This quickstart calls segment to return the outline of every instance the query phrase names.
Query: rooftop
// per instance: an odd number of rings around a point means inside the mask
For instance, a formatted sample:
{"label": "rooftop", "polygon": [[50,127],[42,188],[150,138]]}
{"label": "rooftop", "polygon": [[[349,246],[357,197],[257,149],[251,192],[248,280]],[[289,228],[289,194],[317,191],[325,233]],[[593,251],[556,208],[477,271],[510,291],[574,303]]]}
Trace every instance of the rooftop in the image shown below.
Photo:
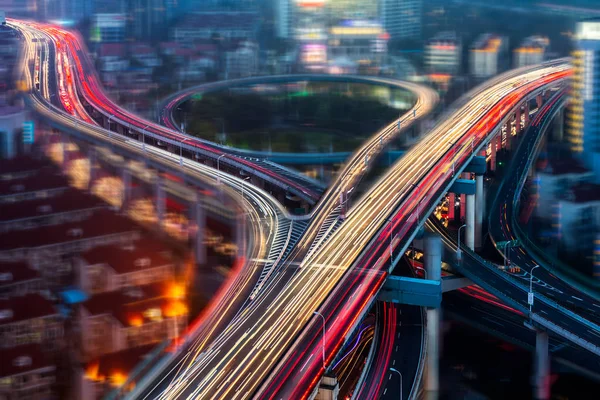
{"label": "rooftop", "polygon": [[170,317],[174,315],[181,315],[187,312],[187,308],[181,301],[169,296],[169,283],[156,283],[138,287],[131,287],[112,292],[107,292],[94,295],[82,305],[91,315],[96,315],[109,314],[115,317],[124,327],[135,326],[140,326],[148,322],[162,319],[164,317]]}
{"label": "rooftop", "polygon": [[58,315],[58,312],[50,301],[38,294],[27,294],[27,295],[5,299],[0,299],[0,325],[49,316]]}
{"label": "rooftop", "polygon": [[6,349],[0,349],[0,358],[2,361],[0,364],[0,377],[8,377],[24,373],[41,369],[47,367],[56,368],[53,364],[45,355],[41,350],[40,344],[29,344]]}
{"label": "rooftop", "polygon": [[497,52],[502,44],[504,40],[504,38],[500,36],[494,34],[486,33],[488,34],[483,34],[475,41],[471,47],[472,51],[487,52]]}
{"label": "rooftop", "polygon": [[117,374],[129,375],[135,368],[156,346],[155,344],[146,345],[130,348],[117,352],[104,355],[90,363],[86,367],[86,378],[96,381],[103,381]]}
{"label": "rooftop", "polygon": [[85,220],[52,226],[46,226],[30,230],[26,230],[11,232],[0,234],[0,251],[5,251],[23,248],[34,248],[64,243],[75,240],[81,240],[113,234],[137,231],[138,227],[135,223],[123,216],[118,215],[107,209],[97,210],[90,218]]}
{"label": "rooftop", "polygon": [[96,247],[82,254],[81,257],[90,265],[100,264],[105,263],[111,266],[117,273],[122,274],[172,264],[171,260],[164,255],[169,250],[161,244],[153,243],[149,245],[142,239],[128,246],[122,246],[112,245]]}
{"label": "rooftop", "polygon": [[571,188],[567,194],[566,199],[571,202],[577,203],[600,202],[600,184],[588,183],[581,183]]}
{"label": "rooftop", "polygon": [[208,28],[213,29],[217,32],[220,30],[234,29],[239,31],[246,30],[252,30],[258,19],[258,15],[253,12],[232,12],[220,11],[218,12],[203,12],[188,14],[177,26],[177,28],[192,29],[204,29]]}
{"label": "rooftop", "polygon": [[557,176],[557,175],[576,174],[581,174],[590,173],[590,171],[583,166],[579,160],[573,159],[553,159],[548,162],[546,166],[542,171],[544,173]]}
{"label": "rooftop", "polygon": [[12,263],[4,262],[0,262],[0,286],[12,284],[18,282],[22,282],[34,279],[40,278],[40,274],[29,266],[26,262],[16,262]]}
{"label": "rooftop", "polygon": [[46,158],[38,159],[26,156],[18,156],[11,159],[0,159],[0,170],[2,175],[16,174],[19,173],[35,171],[46,167],[53,166],[50,160]]}
{"label": "rooftop", "polygon": [[24,193],[55,189],[68,187],[68,181],[66,177],[58,173],[55,169],[50,167],[51,168],[41,168],[37,174],[18,179],[0,181],[0,196],[6,196],[16,194],[20,192]]}
{"label": "rooftop", "polygon": [[61,213],[72,211],[91,209],[99,207],[107,207],[107,204],[100,199],[94,196],[75,189],[67,189],[64,193],[49,198],[45,198],[2,205],[0,215],[0,222],[17,220]]}

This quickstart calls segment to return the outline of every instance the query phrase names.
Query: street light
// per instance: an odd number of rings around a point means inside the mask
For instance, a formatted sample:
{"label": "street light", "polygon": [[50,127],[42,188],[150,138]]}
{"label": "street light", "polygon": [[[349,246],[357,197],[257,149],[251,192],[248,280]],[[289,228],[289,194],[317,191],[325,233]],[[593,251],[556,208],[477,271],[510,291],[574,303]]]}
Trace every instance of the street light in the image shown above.
{"label": "street light", "polygon": [[114,116],[114,114],[113,114],[109,116],[108,121],[108,126],[109,136],[111,136],[112,135],[111,130],[111,120]]}
{"label": "street light", "polygon": [[461,238],[461,229],[467,226],[464,224],[458,228],[458,240],[456,254],[458,263],[459,262],[461,261],[462,251],[460,246]]}
{"label": "street light", "polygon": [[323,333],[322,352],[323,369],[325,370],[326,369],[325,360],[325,350],[326,330],[326,325],[325,327],[326,322],[325,317],[319,312],[314,310],[313,314],[316,315],[320,316],[322,319]]}
{"label": "street light", "polygon": [[217,184],[219,185],[221,184],[220,173],[220,163],[219,163],[221,158],[225,156],[227,154],[221,154],[217,159],[217,168],[219,173],[217,175]]}
{"label": "street light", "polygon": [[250,179],[252,177],[248,176],[242,179],[241,190],[242,202],[244,199],[244,187],[245,181]]}
{"label": "street light", "polygon": [[390,367],[390,371],[394,372],[398,374],[400,378],[400,400],[403,400],[403,380],[402,373],[396,369],[392,367]]}
{"label": "street light", "polygon": [[180,143],[180,166],[183,166],[182,151],[183,143],[187,140],[189,140],[189,138],[184,138]]}
{"label": "street light", "polygon": [[530,317],[531,318],[533,302],[534,302],[534,295],[532,285],[533,276],[533,272],[537,267],[538,269],[539,265],[535,265],[530,271],[530,284],[528,296],[529,311]]}

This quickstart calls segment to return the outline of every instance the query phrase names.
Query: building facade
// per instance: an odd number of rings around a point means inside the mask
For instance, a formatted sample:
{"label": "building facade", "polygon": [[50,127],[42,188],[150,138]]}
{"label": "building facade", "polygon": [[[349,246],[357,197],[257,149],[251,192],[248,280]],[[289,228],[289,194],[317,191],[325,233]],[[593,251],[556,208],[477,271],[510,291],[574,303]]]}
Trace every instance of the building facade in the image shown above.
{"label": "building facade", "polygon": [[580,155],[585,165],[595,173],[595,182],[600,183],[600,18],[579,23],[577,27],[576,40],[576,50],[573,55],[574,74],[572,83],[571,100],[567,120],[567,137],[571,150]]}
{"label": "building facade", "polygon": [[428,41],[425,46],[425,66],[428,73],[437,74],[444,74],[455,75],[460,72],[462,56],[462,47],[461,42],[457,37],[455,32],[440,32]]}
{"label": "building facade", "polygon": [[379,0],[379,18],[384,28],[390,35],[392,39],[418,39],[421,37],[422,25],[422,0]]}
{"label": "building facade", "polygon": [[502,71],[501,60],[506,58],[508,50],[508,42],[507,38],[491,34],[482,34],[471,47],[469,56],[470,68],[470,74],[476,78],[483,79],[491,77]]}
{"label": "building facade", "polygon": [[550,43],[548,37],[536,36],[526,37],[520,46],[513,50],[513,64],[514,68],[518,68],[542,63],[545,59],[546,52]]}

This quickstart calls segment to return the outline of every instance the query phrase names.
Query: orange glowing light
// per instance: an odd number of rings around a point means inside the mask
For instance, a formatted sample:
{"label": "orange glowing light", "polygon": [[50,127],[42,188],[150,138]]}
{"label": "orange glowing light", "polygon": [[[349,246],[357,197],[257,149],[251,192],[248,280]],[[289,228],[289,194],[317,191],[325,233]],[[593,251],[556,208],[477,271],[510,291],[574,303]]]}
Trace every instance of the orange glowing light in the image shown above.
{"label": "orange glowing light", "polygon": [[172,282],[168,287],[167,293],[167,297],[174,299],[184,299],[186,294],[185,286],[183,284]]}
{"label": "orange glowing light", "polygon": [[130,317],[128,323],[129,321],[130,326],[138,327],[142,325],[143,325],[143,318],[139,315],[135,315]]}
{"label": "orange glowing light", "polygon": [[126,381],[128,376],[118,371],[111,374],[110,378],[110,382],[111,386],[115,387],[119,387],[123,385]]}
{"label": "orange glowing light", "polygon": [[167,304],[163,311],[163,315],[168,318],[171,317],[175,317],[185,315],[187,315],[188,311],[188,307],[183,302],[175,300],[176,301],[172,301]]}
{"label": "orange glowing light", "polygon": [[95,362],[90,364],[86,367],[85,374],[84,373],[85,378],[94,381],[98,381],[99,379],[98,370],[99,372],[99,362]]}

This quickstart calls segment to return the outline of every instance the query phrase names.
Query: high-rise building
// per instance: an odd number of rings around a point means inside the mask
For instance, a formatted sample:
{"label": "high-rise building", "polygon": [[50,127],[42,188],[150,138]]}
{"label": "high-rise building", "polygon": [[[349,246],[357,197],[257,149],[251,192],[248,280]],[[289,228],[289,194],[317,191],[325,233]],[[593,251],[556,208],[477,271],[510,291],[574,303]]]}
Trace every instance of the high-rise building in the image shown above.
{"label": "high-rise building", "polygon": [[292,2],[295,0],[275,0],[275,18],[276,34],[278,38],[288,39],[292,37],[292,25],[293,7],[294,9]]}
{"label": "high-rise building", "polygon": [[572,85],[572,94],[567,121],[567,137],[572,151],[581,154],[584,164],[594,172],[596,182],[600,182],[600,19],[593,19],[578,23],[576,34],[576,49],[573,54],[574,74]]}
{"label": "high-rise building", "polygon": [[384,28],[390,35],[392,39],[417,39],[421,37],[422,17],[422,0],[379,0],[379,17]]}
{"label": "high-rise building", "polygon": [[339,20],[375,20],[378,16],[378,1],[350,0],[329,0],[326,4],[327,12],[332,25],[336,24]]}
{"label": "high-rise building", "polygon": [[455,32],[446,31],[436,34],[433,38],[429,39],[425,46],[425,65],[428,72],[434,74],[444,74],[455,75],[460,72],[461,66],[462,47],[461,42]]}
{"label": "high-rise building", "polygon": [[472,44],[470,51],[470,74],[477,78],[488,78],[497,74],[502,70],[502,61],[506,59],[508,48],[508,42],[507,38],[492,34],[483,34]]}
{"label": "high-rise building", "polygon": [[522,43],[521,46],[513,50],[513,64],[515,68],[538,64],[544,61],[546,51],[550,43],[548,38],[546,37],[534,35],[526,38]]}

